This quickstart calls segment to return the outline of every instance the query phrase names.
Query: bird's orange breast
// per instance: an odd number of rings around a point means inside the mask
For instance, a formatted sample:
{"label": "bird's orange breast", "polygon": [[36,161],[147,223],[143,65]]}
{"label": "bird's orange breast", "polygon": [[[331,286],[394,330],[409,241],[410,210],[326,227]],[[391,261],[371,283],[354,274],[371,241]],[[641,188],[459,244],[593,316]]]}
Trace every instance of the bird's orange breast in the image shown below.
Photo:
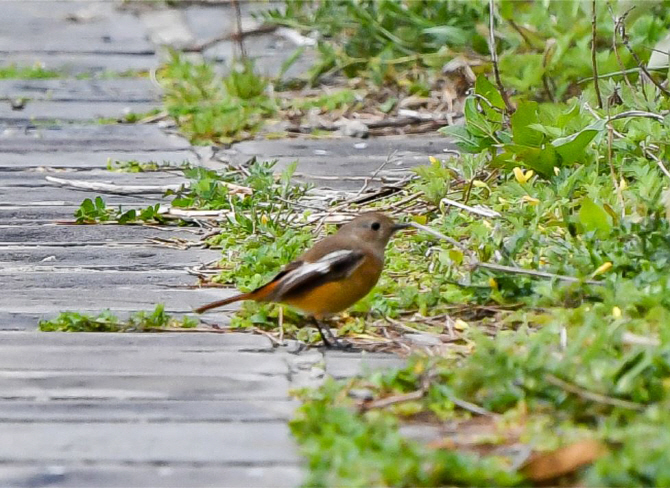
{"label": "bird's orange breast", "polygon": [[298,295],[289,297],[283,302],[316,317],[340,312],[348,308],[368,294],[376,284],[381,274],[383,264],[371,257],[366,257],[361,265],[348,277],[341,280],[328,282],[305,291]]}

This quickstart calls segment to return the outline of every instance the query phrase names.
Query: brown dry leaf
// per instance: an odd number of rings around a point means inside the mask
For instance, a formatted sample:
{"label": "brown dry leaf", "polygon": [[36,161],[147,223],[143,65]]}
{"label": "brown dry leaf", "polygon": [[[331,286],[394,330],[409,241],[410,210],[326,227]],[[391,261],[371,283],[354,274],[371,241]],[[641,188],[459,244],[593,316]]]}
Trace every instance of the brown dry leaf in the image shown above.
{"label": "brown dry leaf", "polygon": [[537,482],[542,482],[554,479],[572,472],[583,466],[590,464],[607,453],[607,447],[601,442],[596,440],[583,440],[547,453],[541,453],[533,455],[527,463],[521,468],[521,472],[532,481]]}

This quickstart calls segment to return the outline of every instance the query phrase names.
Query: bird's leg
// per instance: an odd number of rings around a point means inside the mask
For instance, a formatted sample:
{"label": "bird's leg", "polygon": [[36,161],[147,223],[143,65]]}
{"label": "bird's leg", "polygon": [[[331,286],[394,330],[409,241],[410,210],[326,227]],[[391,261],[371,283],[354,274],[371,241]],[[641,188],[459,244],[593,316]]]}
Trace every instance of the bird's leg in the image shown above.
{"label": "bird's leg", "polygon": [[[333,343],[337,340],[333,337],[332,333],[328,327],[324,329],[328,332],[324,332],[323,324],[315,317],[312,317],[312,320],[318,330],[324,345],[327,348],[333,348]],[[331,340],[333,341],[331,344]]]}
{"label": "bird's leg", "polygon": [[312,317],[314,323],[318,330],[320,334],[325,347],[329,349],[348,350],[352,350],[353,347],[352,344],[340,340],[333,335],[329,327],[321,322],[315,317]]}

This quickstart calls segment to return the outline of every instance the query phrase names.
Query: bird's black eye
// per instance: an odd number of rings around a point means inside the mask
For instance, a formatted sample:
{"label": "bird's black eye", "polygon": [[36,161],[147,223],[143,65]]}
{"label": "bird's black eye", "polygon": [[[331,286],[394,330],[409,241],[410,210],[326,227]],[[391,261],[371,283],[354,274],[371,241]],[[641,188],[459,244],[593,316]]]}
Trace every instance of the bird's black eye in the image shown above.
{"label": "bird's black eye", "polygon": [[380,225],[381,226],[379,222],[375,222],[371,224],[371,228],[376,231],[380,229]]}

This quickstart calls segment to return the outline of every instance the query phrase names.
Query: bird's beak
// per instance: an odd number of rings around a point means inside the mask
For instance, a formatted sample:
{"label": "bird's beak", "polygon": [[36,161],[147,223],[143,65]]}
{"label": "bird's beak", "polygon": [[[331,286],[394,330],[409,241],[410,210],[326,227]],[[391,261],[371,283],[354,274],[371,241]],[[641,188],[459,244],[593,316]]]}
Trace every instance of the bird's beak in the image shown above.
{"label": "bird's beak", "polygon": [[411,224],[405,223],[396,223],[392,228],[393,233],[397,232],[397,231],[411,227]]}

